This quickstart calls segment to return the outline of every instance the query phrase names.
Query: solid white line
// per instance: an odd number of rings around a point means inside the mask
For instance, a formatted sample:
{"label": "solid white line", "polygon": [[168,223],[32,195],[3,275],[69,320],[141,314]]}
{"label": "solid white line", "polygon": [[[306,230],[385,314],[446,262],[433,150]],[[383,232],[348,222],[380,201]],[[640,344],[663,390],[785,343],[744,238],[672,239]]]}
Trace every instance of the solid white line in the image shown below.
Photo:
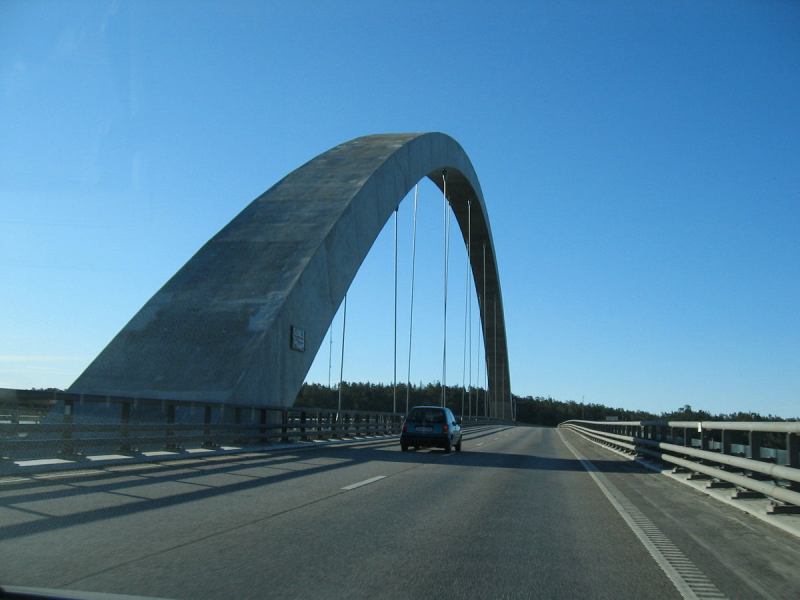
{"label": "solid white line", "polygon": [[[685,600],[699,600],[698,596],[692,588],[690,582],[686,580],[670,562],[661,551],[649,538],[642,526],[638,524],[622,504],[611,492],[609,488],[613,489],[625,502],[633,507],[629,500],[606,479],[592,462],[581,457],[565,438],[559,429],[558,434],[562,441],[568,449],[583,466],[606,497],[647,550],[648,552]],[[714,585],[713,591],[719,592]],[[705,581],[711,582],[703,575]],[[697,573],[703,573],[697,569]]]}
{"label": "solid white line", "polygon": [[349,491],[378,481],[383,479],[387,477],[386,475],[380,475],[375,477],[374,477],[355,483],[348,485],[340,489]]}
{"label": "solid white line", "polygon": [[605,450],[619,455],[649,470],[659,473],[708,496],[744,512],[762,521],[780,529],[796,537],[800,537],[800,529],[791,521],[781,520],[781,516],[768,515],[765,509],[769,501],[760,502],[733,500],[729,496],[719,494],[720,490],[712,490],[701,485],[696,485],[691,481],[677,474],[672,473],[672,468],[664,468],[639,458],[634,459],[629,455],[608,446],[603,445],[579,433],[584,440]]}

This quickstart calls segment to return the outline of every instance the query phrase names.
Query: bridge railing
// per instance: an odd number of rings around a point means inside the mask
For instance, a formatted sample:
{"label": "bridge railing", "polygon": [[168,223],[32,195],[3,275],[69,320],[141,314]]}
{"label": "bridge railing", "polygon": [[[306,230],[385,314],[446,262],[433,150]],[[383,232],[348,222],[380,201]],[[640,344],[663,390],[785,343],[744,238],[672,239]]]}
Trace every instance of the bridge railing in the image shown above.
{"label": "bridge railing", "polygon": [[226,445],[240,446],[398,433],[401,424],[402,415],[369,411],[334,411],[316,408],[269,406],[244,406],[196,401],[176,401],[36,391],[1,389],[0,394],[0,460],[56,454],[74,456],[94,452],[132,452],[193,447],[218,448]]}
{"label": "bridge railing", "polygon": [[561,423],[559,427],[570,429],[590,440],[636,457],[652,459],[674,466],[674,472],[688,472],[691,479],[709,479],[708,487],[733,489],[733,498],[767,497],[772,500],[770,513],[800,513],[800,422],[682,421],[592,421],[572,420]]}
{"label": "bridge railing", "polygon": [[[66,393],[68,392],[0,389],[0,462],[50,457],[79,458],[86,455],[109,454],[133,454],[151,451],[205,448],[246,447],[295,442],[399,434],[404,414],[372,411],[337,410],[297,407],[234,405],[197,401],[177,401]],[[465,420],[465,426],[491,422],[484,419]]]}

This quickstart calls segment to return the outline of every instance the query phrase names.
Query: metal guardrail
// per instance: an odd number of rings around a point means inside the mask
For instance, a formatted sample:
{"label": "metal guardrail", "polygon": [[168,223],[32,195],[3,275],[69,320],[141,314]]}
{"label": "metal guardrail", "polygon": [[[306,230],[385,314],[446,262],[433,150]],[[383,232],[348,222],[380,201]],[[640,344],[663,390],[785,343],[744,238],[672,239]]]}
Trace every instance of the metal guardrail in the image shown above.
{"label": "metal guardrail", "polygon": [[[218,448],[224,446],[260,446],[268,444],[394,434],[400,433],[404,414],[369,411],[340,411],[316,408],[236,405],[197,401],[178,401],[24,390],[0,389],[0,462],[58,456],[67,458],[102,452],[116,452],[127,454],[157,450],[178,450],[190,447]],[[491,422],[486,419],[465,419],[465,425]]]}
{"label": "metal guardrail", "polygon": [[689,471],[695,479],[710,478],[709,487],[736,487],[733,498],[742,498],[762,496],[772,499],[771,513],[800,513],[800,422],[653,421],[592,421],[572,420],[561,423],[559,427],[570,429],[586,438],[634,456],[643,456],[674,465],[676,470]]}

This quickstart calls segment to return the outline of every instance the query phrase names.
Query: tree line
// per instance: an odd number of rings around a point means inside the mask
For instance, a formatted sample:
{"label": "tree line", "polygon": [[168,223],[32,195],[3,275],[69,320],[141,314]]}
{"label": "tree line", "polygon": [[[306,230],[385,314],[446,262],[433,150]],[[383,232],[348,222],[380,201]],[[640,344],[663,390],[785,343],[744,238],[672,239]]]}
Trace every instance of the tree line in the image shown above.
{"label": "tree line", "polygon": [[[600,404],[558,400],[551,397],[513,395],[517,409],[517,421],[536,425],[555,426],[564,421],[572,419],[595,420],[602,421],[611,418],[622,421],[654,419],[697,421],[782,421],[799,419],[786,419],[769,414],[763,415],[755,412],[713,413],[703,410],[695,410],[687,403],[671,411],[666,411],[659,414],[641,410],[634,410]],[[442,387],[439,382],[411,386],[408,393],[406,384],[398,384],[395,392],[391,384],[362,382],[342,382],[342,410],[382,412],[392,412],[395,405],[397,412],[405,412],[407,394],[409,408],[421,405],[441,405]],[[337,410],[339,391],[337,387],[304,383],[295,401],[297,407]],[[471,399],[474,414],[477,397],[479,416],[484,414],[485,389],[473,387],[467,390],[459,386],[446,386],[446,406],[457,415],[462,415],[462,397],[465,404]],[[63,391],[56,388],[30,388],[39,391]],[[510,419],[510,413],[506,407],[506,417]],[[471,413],[465,409],[465,415]]]}
{"label": "tree line", "polygon": [[[786,419],[771,415],[763,415],[753,412],[739,412],[723,414],[714,414],[704,410],[695,410],[687,403],[671,411],[666,411],[659,414],[641,410],[633,410],[593,403],[557,400],[551,397],[513,395],[517,408],[517,421],[537,425],[554,426],[569,419],[602,420],[613,417],[620,421],[654,419],[688,420],[692,421],[703,420],[782,421]],[[349,410],[392,412],[395,401],[398,413],[406,411],[407,384],[398,384],[393,401],[393,387],[389,384],[361,382],[342,382],[342,409]],[[339,393],[338,388],[317,384],[304,384],[294,405],[302,407],[336,410]],[[473,410],[478,397],[479,414],[484,414],[485,389],[473,388],[465,392],[462,387],[446,386],[446,406],[457,415],[462,415],[462,397],[466,403],[471,395]],[[438,382],[411,386],[408,394],[410,407],[421,405],[441,405],[442,387]]]}

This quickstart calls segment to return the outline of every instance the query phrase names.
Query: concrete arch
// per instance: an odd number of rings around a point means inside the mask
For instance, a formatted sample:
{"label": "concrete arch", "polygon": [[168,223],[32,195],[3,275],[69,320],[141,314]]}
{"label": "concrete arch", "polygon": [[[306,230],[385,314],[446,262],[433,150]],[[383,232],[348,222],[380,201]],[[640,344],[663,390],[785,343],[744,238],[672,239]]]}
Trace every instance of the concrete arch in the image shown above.
{"label": "concrete arch", "polygon": [[[328,150],[286,176],[250,204],[210,240],[147,302],[70,387],[69,391],[178,400],[200,400],[239,404],[291,406],[295,399],[335,313],[367,253],[397,205],[418,181],[427,176],[441,188],[441,171],[446,168],[449,200],[466,242],[468,200],[472,200],[472,268],[484,330],[490,393],[498,410],[500,401],[510,399],[510,384],[503,304],[492,236],[480,185],[470,160],[457,141],[441,133],[371,135],[355,139]],[[290,350],[290,331],[293,326],[305,331],[305,352]],[[484,290],[482,245],[486,247],[486,306],[483,306]]]}

